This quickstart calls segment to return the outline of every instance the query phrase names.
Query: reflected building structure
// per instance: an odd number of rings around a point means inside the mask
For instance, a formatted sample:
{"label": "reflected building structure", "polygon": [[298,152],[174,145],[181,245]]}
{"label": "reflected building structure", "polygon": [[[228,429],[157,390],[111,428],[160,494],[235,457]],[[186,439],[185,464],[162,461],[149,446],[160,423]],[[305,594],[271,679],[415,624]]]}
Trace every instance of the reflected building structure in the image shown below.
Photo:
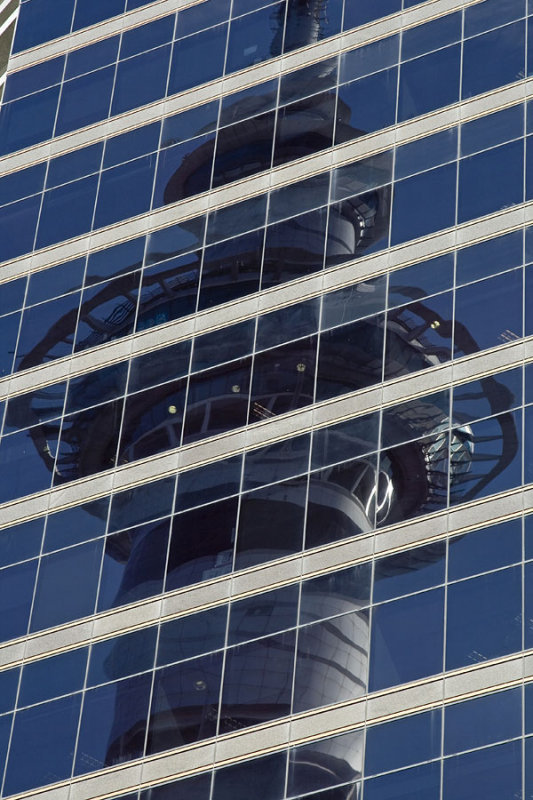
{"label": "reflected building structure", "polygon": [[[533,797],[533,777],[524,765],[533,751],[527,726],[489,740],[448,749],[457,701],[413,701],[349,723],[343,709],[531,648],[527,514],[502,506],[491,517],[482,512],[486,498],[515,493],[527,483],[528,365],[482,363],[483,351],[508,351],[528,333],[528,231],[503,227],[465,240],[464,247],[433,244],[427,236],[430,258],[408,249],[416,235],[398,235],[400,219],[422,215],[421,206],[400,205],[405,182],[402,144],[347,150],[388,123],[367,126],[366,102],[379,107],[386,94],[338,89],[350,57],[368,53],[368,74],[389,71],[386,36],[345,56],[340,36],[354,27],[364,38],[382,18],[423,32],[424,0],[392,2],[372,19],[336,0],[230,4],[225,63],[231,69],[233,32],[242,29],[246,66],[279,59],[281,78],[260,83],[242,71],[242,89],[231,94],[220,83],[220,109],[183,100],[185,111],[171,116],[161,107],[158,149],[142,159],[131,144],[140,193],[146,164],[152,163],[151,221],[120,231],[119,216],[108,239],[43,249],[51,266],[30,270],[7,373],[0,459],[13,461],[0,498],[7,522],[0,531],[14,552],[36,529],[34,549],[5,562],[17,582],[16,568],[29,570],[15,610],[21,625],[4,636],[7,645],[43,638],[44,649],[20,665],[7,649],[5,674],[13,675],[13,704],[0,717],[0,748],[5,747],[3,797],[70,784],[87,796],[165,800],[240,800],[265,789],[268,800],[467,800],[453,769],[485,782],[502,756],[501,782],[495,789]],[[123,33],[116,68],[138,50],[148,53],[164,24],[157,4],[120,1],[112,12],[137,31],[138,42]],[[46,65],[46,45],[32,30],[32,6],[45,0],[25,0],[13,55],[13,86],[29,40]],[[52,727],[50,764],[25,769],[24,739]],[[484,634],[493,580],[509,580],[500,631]],[[443,17],[451,30],[458,14],[479,35],[471,5],[484,7],[489,19],[492,0],[452,9],[445,0],[433,19],[428,11],[428,27]],[[434,173],[444,174],[450,164],[435,136],[425,139],[422,127],[404,149],[426,143]],[[500,552],[520,527],[521,556],[483,566],[477,552]],[[130,762],[142,766],[110,789],[98,789],[97,779]],[[88,47],[95,46],[111,14],[100,8],[93,28],[78,23]],[[471,634],[454,632],[452,618],[463,589]],[[21,496],[45,497],[47,513],[14,511]],[[32,306],[32,291],[38,280],[64,287]],[[316,59],[320,42],[339,41],[340,58]],[[57,12],[74,31],[82,2]],[[262,56],[247,32],[255,14],[261,31]],[[102,146],[99,186],[106,188],[106,160],[113,136]],[[487,332],[477,301],[494,310],[494,331]],[[504,689],[496,682],[482,692],[495,708]],[[180,20],[189,12],[177,3],[174,47],[179,56]],[[135,184],[110,183],[113,204]],[[202,748],[216,741],[222,754],[202,762]],[[98,236],[99,193],[91,206],[92,231]],[[92,635],[77,634],[76,621],[95,621]],[[64,608],[63,591],[80,589],[70,608]],[[414,742],[408,754],[391,757],[404,739]],[[533,706],[526,678],[518,701]],[[493,28],[520,24],[495,14]],[[442,197],[429,193],[420,205],[439,206]],[[13,88],[0,114],[14,114]],[[143,771],[162,754],[162,773]],[[36,231],[42,231],[47,199],[42,199]],[[197,196],[207,196],[206,215],[198,214]],[[268,738],[285,721],[295,730]],[[454,510],[466,509],[464,523],[453,523]],[[302,175],[281,170],[298,162]],[[404,73],[384,76],[388,87]],[[230,191],[244,186],[238,203]]]}

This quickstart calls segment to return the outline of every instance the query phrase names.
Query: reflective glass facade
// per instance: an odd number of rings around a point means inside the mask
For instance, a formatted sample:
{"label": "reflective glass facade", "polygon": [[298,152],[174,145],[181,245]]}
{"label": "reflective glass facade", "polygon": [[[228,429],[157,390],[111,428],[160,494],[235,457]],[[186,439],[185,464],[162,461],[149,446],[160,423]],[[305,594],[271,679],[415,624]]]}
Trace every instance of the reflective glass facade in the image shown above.
{"label": "reflective glass facade", "polygon": [[533,800],[533,90],[533,7],[525,0],[104,0],[24,0],[0,5],[0,27],[11,51],[0,118],[0,796],[49,800],[250,800]]}

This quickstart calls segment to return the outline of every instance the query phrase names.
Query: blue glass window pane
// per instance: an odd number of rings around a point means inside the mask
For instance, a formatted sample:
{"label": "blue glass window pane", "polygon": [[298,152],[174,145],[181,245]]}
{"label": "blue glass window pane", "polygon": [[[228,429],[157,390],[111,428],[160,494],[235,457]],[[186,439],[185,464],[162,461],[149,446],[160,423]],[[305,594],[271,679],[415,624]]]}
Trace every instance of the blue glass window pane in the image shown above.
{"label": "blue glass window pane", "polygon": [[327,203],[329,190],[330,176],[327,174],[309,178],[296,184],[272,191],[270,197],[269,222],[277,222],[287,217],[291,217]]}
{"label": "blue glass window pane", "polygon": [[70,379],[64,413],[66,414],[86,408],[116,397],[124,393],[127,374],[127,363],[123,362],[94,371],[88,375]]}
{"label": "blue glass window pane", "polygon": [[455,310],[456,320],[455,326],[458,350],[462,349],[457,335],[460,325],[465,326],[475,343],[473,348],[485,349],[502,343],[512,338],[520,338],[523,334],[522,304],[523,282],[523,272],[521,268],[513,271],[462,287],[457,290]]}
{"label": "blue glass window pane", "polygon": [[84,684],[88,648],[80,648],[53,657],[26,664],[23,669],[21,684],[18,702],[18,706],[30,705],[81,690]]}
{"label": "blue glass window pane", "polygon": [[312,467],[318,467],[341,462],[377,449],[378,439],[379,413],[362,416],[337,425],[331,426],[324,430],[314,431],[313,440]]}
{"label": "blue glass window pane", "polygon": [[230,28],[226,66],[226,72],[231,73],[280,54],[281,50],[281,37],[270,33],[273,18],[281,12],[282,4],[278,3],[275,7],[269,7],[233,20]]}
{"label": "blue glass window pane", "polygon": [[36,196],[11,204],[1,209],[0,218],[0,261],[12,259],[32,249],[41,199],[40,194]]}
{"label": "blue glass window pane", "polygon": [[89,286],[131,271],[138,269],[142,264],[145,242],[144,238],[137,238],[104,250],[90,254],[88,261],[84,285]]}
{"label": "blue glass window pane", "polygon": [[45,61],[35,66],[12,73],[7,79],[5,90],[3,96],[3,102],[7,102],[19,97],[41,90],[60,82],[63,74],[64,55],[56,58]]}
{"label": "blue glass window pane", "polygon": [[105,641],[92,644],[89,669],[87,680],[89,686],[116,680],[136,673],[145,671],[153,668],[154,664],[157,627],[151,627]]}
{"label": "blue glass window pane", "polygon": [[177,39],[196,32],[204,28],[212,26],[225,21],[229,16],[230,0],[205,0],[207,1],[181,10],[178,15],[177,32]]}
{"label": "blue glass window pane", "polygon": [[11,500],[49,487],[51,479],[50,469],[52,465],[49,461],[46,465],[31,437],[31,430],[3,437],[0,444],[0,471],[4,477],[0,489],[0,502]]}
{"label": "blue glass window pane", "polygon": [[524,579],[525,587],[525,610],[524,614],[526,622],[525,625],[525,647],[529,648],[533,646],[533,568],[533,562],[528,562],[525,567],[525,575]]}
{"label": "blue glass window pane", "polygon": [[521,649],[521,573],[519,568],[515,567],[451,585],[448,591],[446,669],[454,669],[511,653]]}
{"label": "blue glass window pane", "polygon": [[31,627],[33,631],[61,624],[70,620],[86,616],[93,613],[95,602],[103,546],[102,539],[57,552],[42,558],[36,591],[36,599],[32,617]]}
{"label": "blue glass window pane", "polygon": [[522,202],[523,192],[524,149],[522,141],[517,141],[461,160],[459,174],[458,222],[460,223]]}
{"label": "blue glass window pane", "polygon": [[161,669],[156,672],[151,706],[147,752],[152,753],[187,744],[213,736],[216,732],[222,665],[222,654],[216,653]]}
{"label": "blue glass window pane", "polygon": [[375,566],[374,590],[373,601],[375,603],[434,586],[444,582],[446,549],[444,542],[411,550],[403,553],[378,560]]}
{"label": "blue glass window pane", "polygon": [[367,692],[367,664],[369,619],[367,611],[363,610],[343,614],[334,618],[301,627],[298,632],[298,647],[293,705],[292,712],[296,713],[329,704],[351,701]]}
{"label": "blue glass window pane", "polygon": [[0,755],[1,763],[5,765],[7,758],[7,751],[11,733],[12,721],[12,716],[10,713],[0,717]]}
{"label": "blue glass window pane", "polygon": [[393,36],[351,51],[342,55],[340,61],[340,84],[397,64],[399,56],[399,36]]}
{"label": "blue glass window pane", "polygon": [[503,372],[479,381],[474,381],[454,388],[454,419],[461,422],[472,421],[485,417],[495,411],[501,412],[509,410],[521,404],[522,394],[522,376],[520,368]]}
{"label": "blue glass window pane", "polygon": [[533,733],[533,683],[530,683],[525,686],[525,734]]}
{"label": "blue glass window pane", "polygon": [[[11,710],[15,705],[15,700],[17,691],[19,674],[19,668],[16,668],[0,672],[0,713],[4,713]],[[0,743],[2,738],[3,729],[0,727]],[[0,744],[0,753],[2,753],[2,745]],[[0,726],[2,723],[0,720]]]}
{"label": "blue glass window pane", "polygon": [[37,560],[5,569],[0,574],[0,641],[4,641],[26,634],[33,595],[37,564]]}
{"label": "blue glass window pane", "polygon": [[444,761],[443,800],[469,800],[473,797],[482,797],[486,800],[501,800],[504,796],[521,797],[521,784],[522,762],[520,742],[511,742],[498,746],[485,749],[448,759]]}
{"label": "blue glass window pane", "polygon": [[375,0],[371,3],[366,2],[366,0],[350,0],[345,6],[345,11],[343,29],[346,30],[365,24],[373,20],[398,12],[401,8],[401,0]]}
{"label": "blue glass window pane", "polygon": [[429,761],[440,756],[441,744],[441,713],[440,708],[429,712],[409,716],[380,725],[367,727],[366,736],[365,759],[365,774],[370,775],[403,767],[419,762]]}
{"label": "blue glass window pane", "polygon": [[0,565],[1,567],[31,558],[39,554],[40,550],[44,521],[43,517],[15,526],[11,526],[0,531]]}
{"label": "blue glass window pane", "polygon": [[64,83],[60,102],[55,131],[56,136],[107,118],[108,114],[115,73],[115,66],[110,66],[74,79]]}
{"label": "blue glass window pane", "polygon": [[120,800],[171,800],[176,796],[190,799],[191,800],[209,800],[210,796],[212,773],[208,772],[160,786],[154,786],[143,792],[126,797],[121,797]]}
{"label": "blue glass window pane", "polygon": [[215,771],[212,799],[217,800],[276,800],[283,796],[286,768],[286,754],[282,752],[262,758],[254,759],[221,769]]}
{"label": "blue glass window pane", "polygon": [[85,694],[74,770],[74,774],[81,774],[136,758],[143,754],[146,723],[152,677],[151,674],[131,678],[88,691]]}
{"label": "blue glass window pane", "polygon": [[287,715],[290,711],[294,658],[295,634],[291,631],[232,648],[227,651],[225,664],[219,733],[226,733],[237,728],[243,728]]}
{"label": "blue glass window pane", "polygon": [[428,764],[367,780],[364,785],[365,800],[440,800],[440,761]]}
{"label": "blue glass window pane", "polygon": [[[396,106],[397,69],[395,67],[339,87],[335,143],[342,142],[392,125],[395,120]],[[377,96],[381,99],[379,103],[373,102]]]}
{"label": "blue glass window pane", "polygon": [[245,466],[243,484],[244,490],[283,480],[295,475],[305,473],[307,468],[310,439],[309,433],[304,435],[292,438],[290,442],[275,443],[269,446],[249,451],[245,457]]}
{"label": "blue glass window pane", "polygon": [[194,250],[203,242],[205,218],[201,217],[186,222],[165,228],[148,236],[146,263],[151,264],[162,261],[178,254]]}
{"label": "blue glass window pane", "polygon": [[130,530],[125,534],[118,533],[107,538],[103,564],[98,603],[99,611],[119,606],[126,603],[134,602],[162,591],[168,544],[169,521],[167,519],[160,522],[146,524]]}
{"label": "blue glass window pane", "polygon": [[402,64],[400,75],[400,90],[398,114],[399,121],[418,116],[458,101],[459,95],[460,60],[461,50],[459,45],[454,45]]}
{"label": "blue glass window pane", "polygon": [[118,136],[113,137],[107,140],[106,145],[103,167],[113,166],[132,159],[157,150],[158,146],[160,129],[160,122],[149,125],[143,126],[134,130]]}
{"label": "blue glass window pane", "polygon": [[226,459],[226,460],[181,473],[179,477],[176,501],[176,511],[180,511],[218,499],[235,494],[239,491],[242,463],[242,456]]}
{"label": "blue glass window pane", "polygon": [[272,634],[295,626],[297,618],[298,586],[290,586],[269,592],[264,592],[251,598],[232,603],[230,610],[230,620],[228,630],[228,645],[236,644],[249,640]]}
{"label": "blue glass window pane", "polygon": [[458,250],[457,255],[457,272],[456,279],[458,284],[466,283],[521,265],[523,258],[523,239],[522,230],[521,231],[494,238],[476,245]]}
{"label": "blue glass window pane", "polygon": [[59,85],[7,104],[2,107],[2,113],[0,117],[0,154],[5,154],[44,141],[52,135],[59,93]]}
{"label": "blue glass window pane", "polygon": [[82,48],[70,52],[67,57],[67,64],[65,72],[65,80],[93,71],[113,63],[116,61],[120,38],[119,36],[115,36],[103,40]]}
{"label": "blue glass window pane", "polygon": [[393,245],[416,238],[453,225],[455,220],[456,186],[456,164],[450,164],[395,183],[392,219],[391,245]]}
{"label": "blue glass window pane", "polygon": [[393,307],[405,304],[407,300],[417,295],[421,297],[434,294],[438,292],[452,287],[454,278],[454,254],[452,253],[415,264],[411,266],[393,272],[390,276],[390,282],[388,292],[388,306]]}
{"label": "blue glass window pane", "polygon": [[46,165],[42,163],[26,169],[6,175],[0,179],[0,204],[10,203],[41,191],[44,183],[44,176]]}
{"label": "blue glass window pane", "polygon": [[[1,284],[0,295],[0,314],[3,315],[15,310],[21,308],[23,304],[26,285],[26,278],[21,278]],[[5,340],[2,336],[2,341],[8,342],[8,336]]]}
{"label": "blue glass window pane", "polygon": [[98,182],[98,177],[94,175],[47,191],[44,196],[36,243],[36,247],[44,247],[90,231]]}
{"label": "blue glass window pane", "polygon": [[179,92],[218,77],[222,74],[223,70],[225,49],[227,33],[227,23],[207,30],[189,37],[177,41],[174,46],[168,91],[169,95]]}
{"label": "blue glass window pane", "polygon": [[167,118],[163,122],[162,142],[161,147],[167,147],[193,137],[201,133],[206,133],[215,130],[217,123],[219,107],[219,100],[196,107]]}
{"label": "blue glass window pane", "polygon": [[117,15],[124,12],[125,0],[78,0],[73,23],[73,30],[77,30],[94,24]]}
{"label": "blue glass window pane", "polygon": [[[16,716],[5,780],[5,791],[9,793],[20,792],[70,777],[77,730],[81,696],[77,694],[19,712]],[[28,759],[28,752],[32,752],[32,758]]]}
{"label": "blue glass window pane", "polygon": [[529,800],[533,797],[533,737],[531,737],[526,739],[525,744],[525,797]]}
{"label": "blue glass window pane", "polygon": [[108,530],[111,532],[150,520],[170,513],[173,501],[175,478],[170,478],[155,482],[118,493],[113,496]]}
{"label": "blue glass window pane", "polygon": [[[24,369],[42,362],[42,355],[39,346],[45,334],[57,323],[62,320],[67,324],[67,330],[69,330],[68,321],[75,322],[79,301],[79,294],[78,292],[25,309],[17,351],[17,369]],[[48,350],[47,357],[50,359],[68,355],[72,352],[72,343],[62,340]]]}
{"label": "blue glass window pane", "polygon": [[402,60],[407,60],[444,47],[461,39],[462,15],[459,13],[447,15],[431,22],[405,30],[402,39]]}
{"label": "blue glass window pane", "polygon": [[167,82],[168,66],[170,54],[170,46],[166,45],[159,48],[129,59],[118,64],[111,114],[119,114],[138,106],[160,99],[164,96]]}
{"label": "blue glass window pane", "polygon": [[360,608],[370,604],[371,564],[367,562],[362,564],[304,581],[302,585],[301,602],[299,614],[300,623],[334,616],[345,609],[355,607]]}
{"label": "blue glass window pane", "polygon": [[255,332],[255,321],[246,321],[217,331],[195,337],[191,367],[191,371],[197,371],[241,357],[252,352]]}
{"label": "blue glass window pane", "polygon": [[[153,206],[155,208],[177,201],[189,196],[208,190],[210,185],[215,138],[214,134],[192,139],[165,149],[159,156]],[[186,165],[187,159],[192,159],[194,164],[195,158],[202,159],[199,167],[190,173]]]}
{"label": "blue glass window pane", "polygon": [[444,755],[471,749],[496,742],[519,737],[522,732],[522,691],[521,688],[503,692],[499,692],[448,706],[445,712],[445,728]]}
{"label": "blue glass window pane", "polygon": [[266,204],[266,196],[262,196],[243,201],[232,206],[214,211],[209,214],[206,238],[206,243],[210,244],[235,237],[244,232],[263,226],[265,222]]}
{"label": "blue glass window pane", "polygon": [[522,532],[521,519],[492,526],[460,536],[455,537],[450,540],[448,561],[448,580],[454,580],[478,573],[489,571],[521,560],[521,540]]}
{"label": "blue glass window pane", "polygon": [[161,626],[158,648],[157,661],[158,666],[175,662],[219,649],[224,646],[227,621],[227,607],[223,606],[168,622]]}
{"label": "blue glass window pane", "polygon": [[523,103],[510,108],[463,124],[461,128],[461,155],[469,155],[475,152],[483,150],[515,138],[523,137],[524,123],[524,108]]}
{"label": "blue glass window pane", "polygon": [[496,27],[505,25],[507,23],[525,16],[525,10],[524,0],[485,0],[485,2],[470,8],[465,9],[465,36],[468,37]]}
{"label": "blue glass window pane", "polygon": [[83,257],[74,261],[59,265],[40,272],[33,273],[30,277],[26,305],[33,305],[70,292],[79,288],[82,284],[85,268],[85,258]]}
{"label": "blue glass window pane", "polygon": [[[176,515],[173,521],[166,586],[167,591],[206,579],[226,574],[232,567],[237,511],[237,499],[217,501],[206,506]],[[190,538],[192,529],[198,534],[194,541]]]}
{"label": "blue glass window pane", "polygon": [[[318,90],[324,91],[329,88],[335,87],[338,73],[338,58],[335,57],[286,74],[280,77],[279,104],[282,105],[316,94]],[[274,80],[243,90],[238,93],[230,95],[223,99],[222,104],[223,113],[232,109],[237,109],[237,118],[243,119],[249,115],[248,105],[252,96],[261,100],[260,110],[269,110],[276,106],[276,92],[278,81]],[[242,110],[238,111],[242,103]]]}
{"label": "blue glass window pane", "polygon": [[122,36],[119,59],[122,60],[167,43],[172,39],[175,21],[175,15],[171,15],[156,20],[147,24],[125,31]]}
{"label": "blue glass window pane", "polygon": [[54,0],[54,6],[53,13],[50,13],[49,0],[32,0],[31,2],[23,3],[20,8],[14,43],[14,52],[18,52],[66,34],[70,32],[72,16],[75,0]]}
{"label": "blue glass window pane", "polygon": [[408,144],[396,148],[395,171],[395,178],[400,179],[412,174],[426,170],[456,159],[457,155],[457,128],[452,128],[447,130]]}
{"label": "blue glass window pane", "polygon": [[79,149],[75,151],[59,157],[55,158],[50,161],[47,179],[47,187],[53,187],[83,177],[99,170],[100,166],[103,147],[103,143],[98,143],[88,147]]}
{"label": "blue glass window pane", "polygon": [[105,531],[108,503],[108,498],[103,498],[99,500],[49,515],[47,522],[44,546],[44,552],[49,552],[59,548],[66,547],[103,535]]}
{"label": "blue glass window pane", "polygon": [[0,318],[0,335],[3,346],[0,356],[0,375],[6,375],[11,373],[20,320],[20,315],[17,313]]}
{"label": "blue glass window pane", "polygon": [[297,304],[258,317],[258,326],[256,344],[256,350],[268,348],[289,340],[311,335],[318,330],[319,305],[316,299]]}
{"label": "blue glass window pane", "polygon": [[486,92],[494,88],[519,80],[525,76],[525,22],[517,22],[471,39],[467,39],[464,44],[462,80],[462,98],[469,97]]}
{"label": "blue glass window pane", "polygon": [[158,350],[131,360],[128,382],[128,393],[172,380],[186,374],[189,366],[191,342],[186,341]]}
{"label": "blue glass window pane", "polygon": [[95,227],[105,226],[126,218],[137,215],[149,210],[151,199],[156,160],[155,155],[149,155],[103,172],[101,178],[94,222]]}
{"label": "blue glass window pane", "polygon": [[444,590],[436,589],[376,607],[373,611],[369,690],[373,691],[420,678],[440,672],[442,668]]}

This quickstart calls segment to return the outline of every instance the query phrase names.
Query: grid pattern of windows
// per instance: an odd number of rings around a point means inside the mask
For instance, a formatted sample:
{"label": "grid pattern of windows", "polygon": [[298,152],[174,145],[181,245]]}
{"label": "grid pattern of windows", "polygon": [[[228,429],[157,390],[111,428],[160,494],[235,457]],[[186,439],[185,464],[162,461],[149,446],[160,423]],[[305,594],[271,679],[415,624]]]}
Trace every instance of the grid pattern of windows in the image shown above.
{"label": "grid pattern of windows", "polygon": [[[414,19],[424,0],[205,0],[177,10],[142,0],[23,0],[13,50],[30,65],[8,74],[0,122],[0,341],[0,793],[3,798],[37,790],[50,800],[70,782],[73,792],[122,800],[285,800],[492,800],[533,798],[533,673],[525,654],[533,650],[533,459],[532,240],[533,113],[527,80],[532,71],[531,4],[523,0],[440,1],[429,22]],[[111,135],[101,123],[210,82],[220,81],[220,96],[189,97],[182,108]],[[18,151],[69,134],[71,150],[14,170]],[[275,68],[267,81],[247,68],[269,60]],[[67,36],[83,29],[84,46],[69,49]],[[142,350],[127,349],[146,336],[162,338]],[[333,45],[312,63],[311,44]],[[112,788],[93,782],[114,772]],[[512,212],[507,228],[491,223]],[[301,50],[302,63],[282,59]]]}
{"label": "grid pattern of windows", "polygon": [[[474,31],[485,27],[468,21],[479,10],[476,5],[462,13],[455,13],[413,29],[400,36],[391,37],[241,92],[123,134],[91,145],[0,179],[0,201],[7,204],[3,210],[1,261],[122,220],[341,143],[516,81],[525,75],[525,22],[518,21],[459,42],[463,25]],[[28,116],[38,116],[40,125],[49,119],[58,135],[107,117],[113,83],[115,95],[121,90],[109,66],[14,100],[18,96],[63,78],[65,56],[12,75],[7,85],[0,131],[0,147],[20,130],[24,139],[15,148],[29,145],[52,135],[53,127],[41,131],[25,123]],[[465,144],[460,155],[496,145],[500,136],[505,140],[522,137],[525,130],[518,106],[514,113],[465,130]],[[457,139],[451,131],[426,142],[427,161],[450,162],[457,154]],[[508,184],[492,189],[501,196],[501,207],[524,200],[516,177],[523,167],[517,163],[504,170]],[[103,117],[86,96],[63,100],[55,113],[60,85],[66,93],[80,82],[87,84],[97,103],[107,105]],[[493,210],[488,201],[484,207],[477,192],[478,209],[459,208],[458,222]],[[137,75],[126,92],[127,99],[142,105],[142,93]],[[454,223],[440,218],[410,234],[416,237]],[[402,154],[399,175],[403,177],[418,156],[416,150]],[[393,226],[392,244],[410,237],[403,218],[396,224],[403,229],[399,238]],[[109,99],[94,76],[109,73]],[[157,83],[142,69],[150,92],[157,92]],[[453,191],[448,185],[435,188],[445,197]],[[49,109],[40,106],[48,95],[54,99]],[[129,110],[113,104],[111,114]],[[464,166],[464,172],[475,173],[475,164]],[[467,181],[482,180],[482,176],[468,174]],[[416,191],[421,195],[432,187],[421,186]],[[492,176],[493,168],[488,162],[484,167]],[[379,95],[380,104],[370,102]],[[62,122],[66,113],[71,122]],[[499,69],[489,69],[497,61]]]}

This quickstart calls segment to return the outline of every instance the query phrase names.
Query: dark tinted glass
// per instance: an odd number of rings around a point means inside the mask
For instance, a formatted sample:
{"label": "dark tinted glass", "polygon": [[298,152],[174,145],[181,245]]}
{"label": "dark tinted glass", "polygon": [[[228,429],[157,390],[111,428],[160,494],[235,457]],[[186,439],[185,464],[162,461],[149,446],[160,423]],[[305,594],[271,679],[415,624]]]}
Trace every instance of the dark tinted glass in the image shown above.
{"label": "dark tinted glass", "polygon": [[521,570],[515,567],[451,585],[448,590],[446,669],[452,669],[504,655],[519,650],[521,646]]}
{"label": "dark tinted glass", "polygon": [[84,684],[88,648],[82,648],[24,665],[19,697],[19,705],[29,705],[81,690]]}
{"label": "dark tinted glass", "polygon": [[448,579],[453,580],[488,571],[520,561],[522,544],[522,529],[521,520],[514,520],[452,538],[449,546]]}
{"label": "dark tinted glass", "polygon": [[413,680],[442,671],[443,608],[444,596],[443,590],[437,589],[376,607],[373,612],[370,676],[370,691]]}
{"label": "dark tinted glass", "polygon": [[425,713],[411,716],[381,725],[368,727],[366,735],[365,764],[365,773],[369,775],[404,767],[414,763],[427,761],[440,756],[441,742],[441,711],[439,709]]}
{"label": "dark tinted glass", "polygon": [[168,622],[161,626],[157,655],[157,665],[159,666],[183,660],[224,647],[227,622],[227,606],[222,606],[210,610],[191,615]]}
{"label": "dark tinted glass", "polygon": [[447,706],[445,714],[445,727],[444,750],[445,755],[521,736],[522,689],[514,689],[509,691],[495,693],[464,702]]}

